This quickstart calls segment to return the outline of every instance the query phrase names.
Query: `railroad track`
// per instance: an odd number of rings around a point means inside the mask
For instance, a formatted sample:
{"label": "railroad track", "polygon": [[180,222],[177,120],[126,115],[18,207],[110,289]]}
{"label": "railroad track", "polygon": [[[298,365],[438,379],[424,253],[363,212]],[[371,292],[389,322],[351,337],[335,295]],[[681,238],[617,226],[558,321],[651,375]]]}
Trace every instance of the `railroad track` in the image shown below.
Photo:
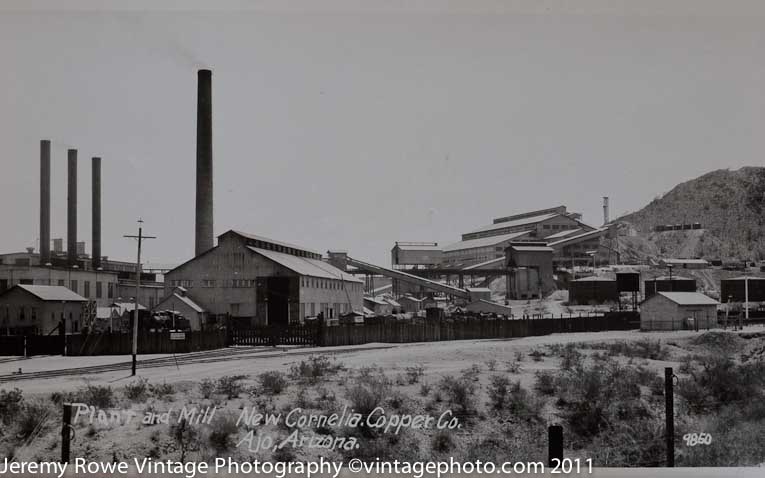
{"label": "railroad track", "polygon": [[[373,347],[332,349],[325,352],[317,352],[316,350],[304,351],[283,348],[275,350],[258,348],[254,347],[240,350],[234,349],[223,349],[205,352],[201,352],[179,356],[141,360],[137,362],[137,369],[143,369],[206,363],[222,362],[245,359],[249,356],[256,357],[301,356],[319,353],[327,354],[346,353],[361,351],[385,349],[394,347],[390,345]],[[0,375],[0,383],[10,383],[23,380],[40,379],[46,379],[113,372],[132,369],[132,361],[84,367],[78,367],[63,369],[16,374],[10,374]]]}

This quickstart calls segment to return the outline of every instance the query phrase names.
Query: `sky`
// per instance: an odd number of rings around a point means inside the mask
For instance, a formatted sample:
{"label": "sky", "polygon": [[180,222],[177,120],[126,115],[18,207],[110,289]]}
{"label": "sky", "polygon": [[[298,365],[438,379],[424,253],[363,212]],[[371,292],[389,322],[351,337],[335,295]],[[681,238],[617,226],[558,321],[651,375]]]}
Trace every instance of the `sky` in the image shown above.
{"label": "sky", "polygon": [[103,255],[133,261],[136,242],[121,236],[135,233],[140,216],[146,233],[159,237],[144,244],[146,262],[179,263],[192,258],[194,247],[196,69],[213,69],[214,205],[216,235],[233,228],[318,250],[347,249],[352,257],[386,265],[395,241],[434,241],[445,245],[500,216],[564,204],[595,226],[602,223],[602,196],[610,196],[612,217],[639,209],[677,184],[716,169],[761,165],[765,141],[762,129],[765,118],[765,3],[759,1],[651,0],[512,1],[394,1],[328,0],[152,2],[4,0],[0,4],[0,252],[15,252],[38,243],[39,231],[39,140],[52,140],[52,237],[66,237],[66,149],[79,149],[78,238],[90,244],[90,157],[102,156]]}

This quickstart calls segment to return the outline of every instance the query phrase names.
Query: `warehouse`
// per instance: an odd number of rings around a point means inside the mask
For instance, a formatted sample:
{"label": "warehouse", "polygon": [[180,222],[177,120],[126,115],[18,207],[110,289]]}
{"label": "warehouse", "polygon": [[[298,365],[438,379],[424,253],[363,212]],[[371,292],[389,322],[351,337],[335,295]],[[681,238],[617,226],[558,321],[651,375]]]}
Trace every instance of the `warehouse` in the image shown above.
{"label": "warehouse", "polygon": [[13,287],[0,294],[0,314],[2,331],[6,334],[31,335],[35,334],[46,335],[52,333],[63,319],[66,325],[66,333],[76,333],[81,331],[84,324],[83,320],[84,304],[88,301],[65,287],[59,286],[35,285],[20,284]]}
{"label": "warehouse", "polygon": [[460,241],[444,247],[443,252],[443,258],[445,266],[458,267],[470,266],[497,259],[501,259],[505,257],[505,250],[512,241],[521,241],[529,237],[529,233],[524,231],[514,233]]}
{"label": "warehouse", "polygon": [[208,320],[227,315],[243,326],[259,324],[284,325],[323,313],[325,318],[332,318],[349,312],[362,310],[363,282],[325,262],[319,253],[297,246],[246,233],[231,230],[219,236],[217,245],[165,274],[165,291],[168,296],[178,286],[184,287],[193,301],[208,312]]}
{"label": "warehouse", "polygon": [[430,267],[440,265],[443,260],[443,251],[438,245],[438,243],[416,242],[396,242],[391,251],[391,264],[394,269],[405,269],[411,267]]}
{"label": "warehouse", "polygon": [[652,330],[693,330],[713,328],[717,326],[717,301],[703,294],[696,292],[663,292],[659,291],[641,304],[641,330],[647,331]]}
{"label": "warehouse", "polygon": [[503,235],[519,232],[529,232],[531,238],[540,239],[565,230],[581,228],[593,229],[579,221],[582,215],[575,213],[567,213],[565,205],[552,208],[527,212],[494,219],[492,224],[484,226],[462,235],[462,241],[487,237]]}
{"label": "warehouse", "polygon": [[187,319],[192,330],[201,330],[206,323],[205,314],[205,310],[188,296],[188,291],[183,287],[176,287],[165,299],[158,303],[154,309],[155,312],[167,312],[172,315],[181,317]]}

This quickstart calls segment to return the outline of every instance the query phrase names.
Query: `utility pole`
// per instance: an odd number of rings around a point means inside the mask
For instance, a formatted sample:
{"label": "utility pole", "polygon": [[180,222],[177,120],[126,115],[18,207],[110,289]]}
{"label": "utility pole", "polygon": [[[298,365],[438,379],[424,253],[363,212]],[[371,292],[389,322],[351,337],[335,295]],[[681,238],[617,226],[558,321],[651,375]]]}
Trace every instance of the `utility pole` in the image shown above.
{"label": "utility pole", "polygon": [[138,222],[139,226],[138,236],[128,235],[124,235],[125,238],[134,238],[138,240],[137,245],[136,278],[136,286],[133,327],[132,350],[132,376],[136,376],[137,358],[138,322],[139,320],[139,298],[141,274],[141,253],[142,241],[146,239],[155,239],[157,236],[145,236],[142,232],[142,225],[143,221],[139,218]]}

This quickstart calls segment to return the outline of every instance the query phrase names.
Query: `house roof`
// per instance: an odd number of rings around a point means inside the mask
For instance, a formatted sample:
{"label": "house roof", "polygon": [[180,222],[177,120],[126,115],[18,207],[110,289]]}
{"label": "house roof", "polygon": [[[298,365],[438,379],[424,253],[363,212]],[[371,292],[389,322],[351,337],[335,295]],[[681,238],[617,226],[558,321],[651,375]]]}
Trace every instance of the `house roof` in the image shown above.
{"label": "house roof", "polygon": [[[135,308],[135,302],[114,302],[108,307],[113,308],[118,308],[121,315],[126,311],[133,311]],[[139,303],[138,306],[139,310],[148,310],[144,306]]]}
{"label": "house roof", "polygon": [[[17,284],[14,288],[18,288],[27,292],[44,301],[71,302],[88,302],[85,298],[63,286],[34,285],[22,284]],[[12,288],[8,290],[14,290]]]}
{"label": "house roof", "polygon": [[298,256],[247,246],[248,249],[269,259],[300,275],[330,279],[343,280],[347,282],[353,282],[362,283],[363,281],[321,260]]}
{"label": "house roof", "polygon": [[659,292],[656,294],[666,298],[679,305],[718,305],[719,302],[699,292]]}
{"label": "house roof", "polygon": [[465,240],[448,245],[443,248],[443,252],[450,252],[458,250],[469,249],[483,247],[489,247],[528,234],[528,231],[520,231],[520,232],[474,239]]}

